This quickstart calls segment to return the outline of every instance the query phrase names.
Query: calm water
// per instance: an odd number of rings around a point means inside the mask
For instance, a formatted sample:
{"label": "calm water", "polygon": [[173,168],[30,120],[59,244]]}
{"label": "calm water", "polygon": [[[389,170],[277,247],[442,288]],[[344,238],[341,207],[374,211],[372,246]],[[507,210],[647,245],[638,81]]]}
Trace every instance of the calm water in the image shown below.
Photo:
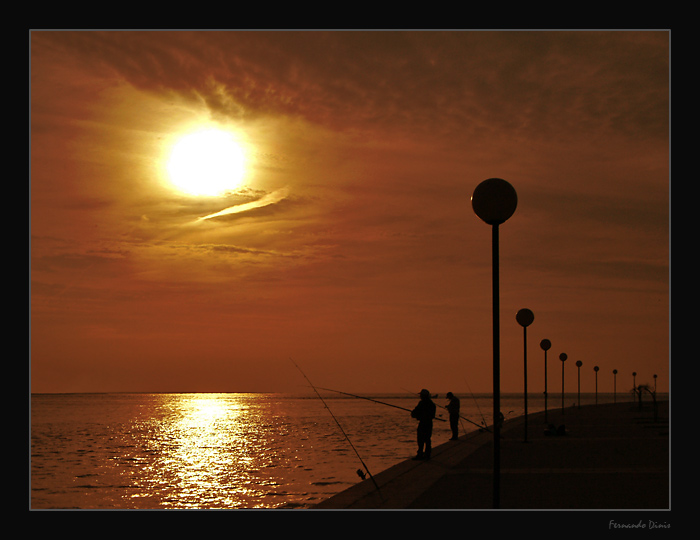
{"label": "calm water", "polygon": [[[281,394],[35,394],[31,396],[31,509],[170,509],[307,508],[361,480],[355,471],[363,465],[329,412],[333,414],[373,475],[415,454],[415,423],[407,412],[363,399],[323,394],[328,408],[315,396],[296,396]],[[463,415],[478,423],[492,415],[492,403],[489,395],[460,395]],[[503,394],[501,402],[506,418],[523,414],[523,396]],[[415,396],[375,395],[370,397],[411,410],[418,401]],[[441,444],[451,437],[447,423],[437,421],[434,428],[433,445]],[[528,398],[528,413],[545,409],[541,396]],[[561,407],[561,399],[550,394],[548,409]],[[613,394],[598,394],[598,403],[612,402]],[[581,403],[595,403],[595,395],[581,394]],[[463,432],[479,429],[466,421],[462,423]],[[434,401],[439,407],[447,404],[443,394]],[[566,396],[566,405],[576,402],[577,395]],[[630,401],[631,397],[618,394],[617,401]]]}

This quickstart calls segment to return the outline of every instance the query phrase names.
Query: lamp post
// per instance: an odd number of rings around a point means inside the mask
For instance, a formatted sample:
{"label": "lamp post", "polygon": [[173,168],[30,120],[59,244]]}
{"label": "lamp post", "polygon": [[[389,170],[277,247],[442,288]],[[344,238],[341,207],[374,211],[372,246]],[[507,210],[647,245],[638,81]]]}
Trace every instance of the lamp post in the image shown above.
{"label": "lamp post", "polygon": [[578,381],[577,391],[577,395],[578,407],[580,410],[580,369],[582,365],[582,361],[578,360],[576,363],[578,375],[577,381]]}
{"label": "lamp post", "polygon": [[561,398],[562,404],[561,403],[562,413],[564,413],[564,363],[568,357],[567,357],[566,353],[561,353],[559,357],[562,363],[562,394]]}
{"label": "lamp post", "polygon": [[547,352],[551,347],[551,343],[549,339],[544,339],[540,342],[540,346],[544,352],[544,403],[545,419],[545,423],[548,423],[547,414]]}
{"label": "lamp post", "polygon": [[478,217],[492,227],[492,293],[493,315],[493,406],[494,428],[493,501],[494,508],[499,508],[500,504],[500,350],[499,297],[499,225],[508,220],[513,214],[517,206],[517,193],[510,183],[502,179],[496,178],[491,178],[481,182],[474,190],[471,200],[473,210]]}
{"label": "lamp post", "polygon": [[634,372],[632,373],[633,377],[633,391],[634,399],[635,401],[637,400],[637,396],[636,377],[637,372]]}
{"label": "lamp post", "polygon": [[528,419],[527,398],[527,328],[534,320],[534,315],[532,311],[526,308],[523,308],[516,313],[516,321],[523,327],[524,345],[524,442],[527,442]]}
{"label": "lamp post", "polygon": [[595,403],[598,404],[598,381],[597,374],[598,376],[599,367],[598,366],[594,366],[595,378]]}
{"label": "lamp post", "polygon": [[616,376],[618,372],[617,368],[613,370],[614,380],[614,403],[616,403]]}
{"label": "lamp post", "polygon": [[657,374],[655,374],[653,375],[654,381],[654,393],[656,393],[657,387]]}

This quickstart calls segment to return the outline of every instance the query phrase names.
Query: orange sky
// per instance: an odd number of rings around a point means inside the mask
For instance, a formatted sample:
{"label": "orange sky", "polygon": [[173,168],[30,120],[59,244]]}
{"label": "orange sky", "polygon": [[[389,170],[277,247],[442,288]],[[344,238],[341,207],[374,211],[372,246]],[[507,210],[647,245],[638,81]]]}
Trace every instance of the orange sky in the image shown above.
{"label": "orange sky", "polygon": [[[618,391],[630,389],[634,370],[638,382],[669,386],[669,32],[31,32],[31,391],[36,392],[168,391],[304,391],[304,381],[289,359],[293,358],[315,384],[350,392],[455,391],[491,392],[491,229],[474,215],[469,201],[474,188],[485,178],[502,177],[515,187],[519,200],[515,215],[501,227],[501,389],[522,391],[522,331],[514,316],[524,306],[536,313],[528,332],[529,390],[543,391],[543,337],[553,342],[548,358],[550,391],[561,386],[560,352],[567,352],[567,388],[575,389],[577,359],[582,361],[582,391],[594,391],[594,365],[599,365],[599,391],[612,391],[612,369],[618,369]],[[194,197],[174,191],[165,172],[166,155],[180,134],[205,123],[236,132],[249,156],[244,188],[221,197]],[[263,200],[260,206],[204,221],[197,219],[230,207]]]}

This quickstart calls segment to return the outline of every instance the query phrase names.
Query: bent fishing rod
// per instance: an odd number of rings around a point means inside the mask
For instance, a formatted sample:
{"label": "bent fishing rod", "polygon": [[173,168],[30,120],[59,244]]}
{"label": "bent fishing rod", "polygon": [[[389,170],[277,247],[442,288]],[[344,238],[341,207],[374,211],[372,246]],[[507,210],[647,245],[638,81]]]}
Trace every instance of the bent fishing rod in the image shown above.
{"label": "bent fishing rod", "polygon": [[[380,495],[383,498],[381,491],[376,481],[353,444],[344,430],[342,426],[326,403],[325,401],[316,388],[299,366],[290,358],[292,362],[309,384],[321,401],[330,414],[345,438],[355,453],[360,462],[369,476]],[[358,475],[364,480],[364,475],[361,470],[358,470]]]}

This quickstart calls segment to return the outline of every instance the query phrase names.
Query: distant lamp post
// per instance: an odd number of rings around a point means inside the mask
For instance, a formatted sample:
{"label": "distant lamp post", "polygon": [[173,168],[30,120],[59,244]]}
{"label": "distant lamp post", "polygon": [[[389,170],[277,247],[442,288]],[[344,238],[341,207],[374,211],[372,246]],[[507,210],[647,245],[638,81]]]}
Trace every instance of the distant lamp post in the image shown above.
{"label": "distant lamp post", "polygon": [[544,403],[545,419],[545,423],[548,423],[547,414],[547,352],[551,347],[551,341],[547,339],[543,339],[540,343],[540,347],[543,349],[544,353]]}
{"label": "distant lamp post", "polygon": [[580,369],[582,365],[582,361],[579,360],[576,362],[577,370],[578,377],[577,382],[578,383],[577,390],[577,394],[578,408],[580,408]]}
{"label": "distant lamp post", "polygon": [[616,376],[618,372],[617,368],[613,370],[614,380],[614,403],[616,403]]}
{"label": "distant lamp post", "polygon": [[534,315],[532,311],[526,308],[523,308],[516,313],[516,321],[523,327],[524,345],[524,442],[527,442],[528,421],[527,394],[527,328],[534,320]]}
{"label": "distant lamp post", "polygon": [[654,393],[656,393],[657,387],[657,374],[655,374],[653,375],[654,381]]}
{"label": "distant lamp post", "polygon": [[510,183],[502,179],[496,178],[491,178],[481,182],[475,189],[471,198],[472,207],[476,215],[487,224],[492,226],[492,274],[493,318],[493,406],[494,428],[494,447],[493,504],[494,508],[499,508],[500,504],[500,350],[499,297],[499,243],[498,226],[508,220],[513,214],[517,206],[517,193]]}
{"label": "distant lamp post", "polygon": [[632,374],[633,376],[633,393],[634,399],[635,401],[637,400],[637,396],[636,377],[637,372],[633,372]]}
{"label": "distant lamp post", "polygon": [[559,357],[562,363],[562,383],[561,402],[562,414],[564,411],[564,364],[566,360],[568,357],[565,353],[561,353]]}
{"label": "distant lamp post", "polygon": [[595,378],[595,403],[598,404],[598,379],[597,375],[598,375],[599,368],[598,366],[594,366]]}

